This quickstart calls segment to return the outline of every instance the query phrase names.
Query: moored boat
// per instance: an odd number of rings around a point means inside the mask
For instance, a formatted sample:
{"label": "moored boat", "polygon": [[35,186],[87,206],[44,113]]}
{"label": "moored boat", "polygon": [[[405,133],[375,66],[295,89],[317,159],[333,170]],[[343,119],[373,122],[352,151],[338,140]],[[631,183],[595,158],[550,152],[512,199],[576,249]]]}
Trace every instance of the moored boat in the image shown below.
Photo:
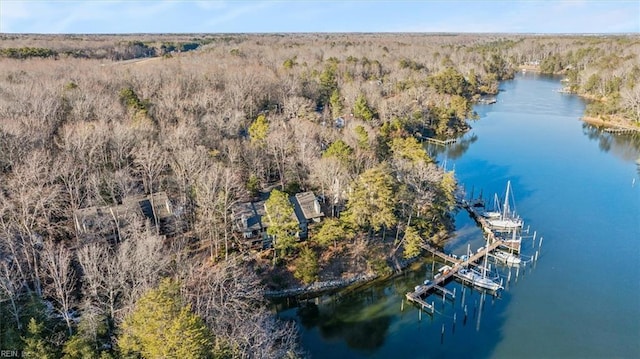
{"label": "moored boat", "polygon": [[475,270],[468,268],[461,268],[457,273],[460,278],[471,283],[472,285],[486,289],[497,291],[503,287],[498,283]]}
{"label": "moored boat", "polygon": [[508,252],[497,250],[493,252],[493,254],[494,258],[508,265],[517,265],[521,263],[521,259],[517,256],[514,254]]}
{"label": "moored boat", "polygon": [[[505,194],[504,202],[500,216],[497,218],[491,218],[487,220],[492,229],[501,231],[504,230],[514,230],[523,227],[523,221],[520,217],[516,215],[515,210],[512,210],[510,204],[510,199],[513,195],[511,194],[510,187],[510,181],[507,181],[507,186]],[[515,203],[512,207],[515,208]]]}
{"label": "moored boat", "polygon": [[480,215],[488,219],[498,219],[501,217],[502,213],[500,209],[500,205],[499,200],[497,194],[495,194],[494,197],[494,206],[493,210],[489,211],[486,210],[480,213]]}
{"label": "moored boat", "polygon": [[[497,283],[494,279],[498,278],[491,278],[487,277],[487,257],[489,253],[488,251],[489,245],[486,245],[486,252],[484,258],[483,265],[480,271],[468,267],[459,269],[456,275],[461,279],[470,283],[475,286],[493,291],[496,291],[503,288],[501,284]],[[477,251],[479,252],[484,249],[482,248]]]}
{"label": "moored boat", "polygon": [[489,219],[488,222],[491,227],[496,230],[511,230],[520,228],[524,225],[522,219],[518,218],[496,218],[492,219]]}

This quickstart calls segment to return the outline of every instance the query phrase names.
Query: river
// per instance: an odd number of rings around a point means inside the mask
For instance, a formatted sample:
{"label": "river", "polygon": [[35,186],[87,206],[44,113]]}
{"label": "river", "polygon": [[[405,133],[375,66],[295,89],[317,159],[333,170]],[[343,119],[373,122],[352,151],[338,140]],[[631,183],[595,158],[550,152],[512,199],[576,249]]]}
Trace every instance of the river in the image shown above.
{"label": "river", "polygon": [[[532,257],[539,251],[538,260],[517,268],[495,267],[508,282],[498,296],[482,293],[455,282],[446,285],[458,293],[453,301],[434,295],[426,299],[436,304],[436,314],[430,315],[403,301],[404,294],[433,274],[438,267],[427,261],[392,279],[281,307],[279,316],[297,321],[300,325],[303,348],[314,358],[629,358],[640,358],[640,169],[636,162],[640,157],[639,137],[607,134],[579,121],[586,105],[579,97],[559,93],[560,79],[532,74],[519,74],[515,80],[503,82],[495,104],[475,106],[480,119],[471,123],[472,129],[455,144],[444,149],[432,148],[439,161],[454,173],[467,192],[489,199],[496,193],[503,195],[507,180],[511,182],[517,210],[531,229],[523,241],[523,256]],[[463,254],[469,244],[473,250],[483,245],[482,233],[464,211],[456,214],[456,232],[444,248],[447,253]]]}

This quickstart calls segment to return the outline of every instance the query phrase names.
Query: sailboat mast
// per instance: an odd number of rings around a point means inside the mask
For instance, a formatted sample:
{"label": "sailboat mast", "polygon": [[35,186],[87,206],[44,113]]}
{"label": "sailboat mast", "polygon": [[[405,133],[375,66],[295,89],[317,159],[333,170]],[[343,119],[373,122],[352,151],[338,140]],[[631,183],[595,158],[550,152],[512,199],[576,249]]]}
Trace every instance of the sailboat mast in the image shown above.
{"label": "sailboat mast", "polygon": [[507,185],[504,202],[503,209],[503,219],[507,219],[509,214],[509,201],[510,183],[510,179],[507,183]]}
{"label": "sailboat mast", "polygon": [[486,251],[484,258],[483,264],[482,275],[483,278],[486,278],[487,266],[487,262],[489,254],[490,238],[487,238],[487,242],[485,251]]}

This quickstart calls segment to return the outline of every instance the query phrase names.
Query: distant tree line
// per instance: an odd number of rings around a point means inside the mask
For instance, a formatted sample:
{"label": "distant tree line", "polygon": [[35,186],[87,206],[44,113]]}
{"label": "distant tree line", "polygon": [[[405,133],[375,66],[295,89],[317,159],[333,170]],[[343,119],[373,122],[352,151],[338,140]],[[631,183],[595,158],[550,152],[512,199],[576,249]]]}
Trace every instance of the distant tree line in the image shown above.
{"label": "distant tree line", "polygon": [[0,56],[9,58],[18,59],[24,59],[34,57],[46,58],[58,56],[58,53],[50,49],[46,48],[22,47],[20,48],[4,48],[0,49]]}
{"label": "distant tree line", "polygon": [[80,47],[84,44],[79,44],[70,48],[68,47],[63,47],[56,49],[45,47],[14,47],[0,48],[0,57],[17,59],[40,58],[57,58],[64,57],[94,59],[106,59],[116,61],[144,58],[165,55],[169,55],[175,52],[182,52],[193,51],[209,41],[199,39],[195,41],[182,42],[178,41],[161,42],[121,41],[117,42],[110,46],[103,46],[95,48]]}

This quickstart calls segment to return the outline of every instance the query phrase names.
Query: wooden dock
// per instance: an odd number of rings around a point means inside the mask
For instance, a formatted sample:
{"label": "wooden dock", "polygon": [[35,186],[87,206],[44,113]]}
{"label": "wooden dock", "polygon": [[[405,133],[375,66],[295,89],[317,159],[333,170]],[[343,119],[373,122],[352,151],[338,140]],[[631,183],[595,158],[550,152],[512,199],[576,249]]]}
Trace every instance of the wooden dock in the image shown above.
{"label": "wooden dock", "polygon": [[429,282],[416,286],[414,291],[406,293],[406,297],[408,301],[418,304],[422,309],[432,313],[435,311],[433,303],[427,303],[423,297],[437,290],[445,296],[455,298],[455,293],[444,288],[444,284],[454,276],[461,268],[465,268],[471,265],[476,265],[488,253],[500,247],[505,245],[503,241],[496,237],[491,228],[487,220],[478,213],[475,210],[468,202],[463,200],[459,203],[462,208],[468,211],[487,236],[488,248],[484,247],[479,250],[464,261],[460,259],[442,252],[438,249],[425,243],[421,244],[421,248],[428,251],[444,260],[446,264],[451,263],[451,266],[440,272]]}
{"label": "wooden dock", "polygon": [[606,132],[614,134],[628,134],[636,132],[640,132],[640,129],[633,128],[617,127],[607,127],[602,130]]}
{"label": "wooden dock", "polygon": [[486,253],[494,250],[501,245],[500,241],[495,240],[489,244],[488,248],[483,248],[463,261],[445,254],[433,247],[427,245],[421,246],[425,249],[453,264],[451,268],[441,272],[426,284],[421,284],[417,286],[413,292],[406,293],[406,297],[409,302],[413,302],[421,306],[421,309],[426,310],[433,313],[435,309],[432,303],[427,303],[422,297],[435,290],[443,293],[446,297],[448,294],[451,298],[455,298],[455,293],[444,288],[444,284],[462,268],[472,265],[477,265],[477,262],[484,257]]}
{"label": "wooden dock", "polygon": [[425,140],[430,143],[441,145],[447,145],[452,144],[457,142],[457,138],[453,138],[445,140],[441,140],[429,137],[426,137]]}
{"label": "wooden dock", "polygon": [[465,209],[482,229],[487,236],[490,242],[499,242],[498,247],[502,247],[516,252],[520,252],[520,247],[521,241],[505,240],[497,237],[493,231],[487,219],[481,215],[467,202],[467,201],[463,200],[459,202],[460,206]]}

